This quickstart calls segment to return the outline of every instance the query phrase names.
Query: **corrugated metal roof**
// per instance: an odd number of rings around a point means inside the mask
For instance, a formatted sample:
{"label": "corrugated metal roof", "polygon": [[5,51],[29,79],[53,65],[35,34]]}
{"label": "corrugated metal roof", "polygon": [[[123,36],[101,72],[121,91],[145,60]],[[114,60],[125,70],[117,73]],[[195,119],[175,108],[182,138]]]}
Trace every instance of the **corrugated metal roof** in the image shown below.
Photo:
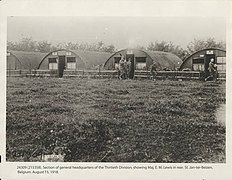
{"label": "corrugated metal roof", "polygon": [[40,62],[46,54],[47,53],[35,52],[18,51],[14,51],[10,50],[6,52],[9,52],[15,56],[21,63],[21,69],[37,69],[38,66]]}
{"label": "corrugated metal roof", "polygon": [[72,50],[72,52],[76,53],[86,64],[86,68],[88,68],[88,69],[98,65],[104,64],[106,60],[110,57],[111,53],[104,52],[88,51]]}
{"label": "corrugated metal roof", "polygon": [[216,50],[221,51],[226,53],[227,52],[223,49],[215,48],[204,48],[206,49],[202,49],[193,53],[184,59],[180,67],[181,71],[183,69],[185,65],[191,57],[193,57],[195,54],[209,50]]}
{"label": "corrugated metal roof", "polygon": [[47,55],[43,57],[45,58],[42,58],[40,63],[39,64],[38,68],[40,68],[40,66],[46,58],[54,52],[65,51],[74,53],[77,57],[79,57],[84,64],[85,68],[84,66],[85,69],[90,69],[98,65],[104,64],[104,63],[108,57],[112,54],[105,52],[87,51],[75,50],[62,49],[58,50],[52,51],[46,54]]}
{"label": "corrugated metal roof", "polygon": [[182,60],[177,56],[171,53],[159,51],[143,51],[145,52],[150,56],[152,60],[159,64],[161,67],[174,68],[174,69],[180,67],[180,66],[182,62]]}
{"label": "corrugated metal roof", "polygon": [[179,57],[174,54],[168,52],[158,51],[151,51],[135,49],[125,49],[118,51],[110,56],[111,57],[108,57],[106,62],[105,63],[105,67],[107,63],[113,56],[117,56],[117,54],[123,51],[131,50],[133,51],[136,50],[138,55],[138,51],[145,53],[146,55],[150,57],[152,61],[157,63],[158,64],[160,69],[168,68],[173,70],[180,67],[182,61]]}

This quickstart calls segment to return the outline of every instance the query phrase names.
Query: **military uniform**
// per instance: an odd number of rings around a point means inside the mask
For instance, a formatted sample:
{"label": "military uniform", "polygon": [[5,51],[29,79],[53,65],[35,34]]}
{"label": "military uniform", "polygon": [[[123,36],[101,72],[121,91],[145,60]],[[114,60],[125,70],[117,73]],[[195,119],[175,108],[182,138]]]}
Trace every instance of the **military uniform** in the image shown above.
{"label": "military uniform", "polygon": [[127,73],[127,78],[130,77],[131,67],[131,61],[129,59],[126,63],[126,68],[127,72],[126,75]]}
{"label": "military uniform", "polygon": [[217,65],[213,63],[215,62],[211,61],[209,64],[208,71],[209,71],[209,75],[205,80],[206,82],[209,78],[213,78],[214,81],[217,81],[218,72],[217,71]]}
{"label": "military uniform", "polygon": [[119,67],[120,75],[120,79],[125,79],[126,72],[126,68],[125,65],[126,67],[125,60],[123,58],[119,61]]}
{"label": "military uniform", "polygon": [[152,80],[155,80],[156,79],[157,71],[156,65],[157,64],[153,63],[150,68],[151,76],[152,76]]}

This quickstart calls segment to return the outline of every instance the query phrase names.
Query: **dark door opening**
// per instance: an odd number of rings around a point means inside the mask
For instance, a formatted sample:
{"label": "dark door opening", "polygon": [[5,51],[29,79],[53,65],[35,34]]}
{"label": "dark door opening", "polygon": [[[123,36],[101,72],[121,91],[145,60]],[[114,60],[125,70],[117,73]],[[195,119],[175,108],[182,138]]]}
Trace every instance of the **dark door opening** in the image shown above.
{"label": "dark door opening", "polygon": [[126,61],[130,61],[131,63],[130,68],[128,74],[129,79],[133,79],[134,77],[135,65],[134,58],[134,54],[126,54]]}
{"label": "dark door opening", "polygon": [[212,60],[210,59],[214,59],[214,63],[216,63],[215,54],[206,54],[205,57],[205,61],[204,65],[205,69],[205,77],[208,77],[209,75],[209,69],[208,71],[210,61]]}
{"label": "dark door opening", "polygon": [[58,65],[58,74],[60,78],[63,77],[63,73],[65,68],[65,56],[59,56]]}

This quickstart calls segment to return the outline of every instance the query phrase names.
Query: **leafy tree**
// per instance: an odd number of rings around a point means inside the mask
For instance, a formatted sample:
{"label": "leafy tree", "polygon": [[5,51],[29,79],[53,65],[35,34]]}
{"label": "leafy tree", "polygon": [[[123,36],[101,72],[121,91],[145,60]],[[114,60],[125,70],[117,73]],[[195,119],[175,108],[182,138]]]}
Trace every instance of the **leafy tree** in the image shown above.
{"label": "leafy tree", "polygon": [[111,52],[109,53],[115,52],[115,48],[114,45],[105,45],[104,42],[101,41],[97,43],[93,43],[91,44],[83,42],[81,43],[65,42],[67,43],[59,43],[55,45],[53,45],[50,43],[46,41],[35,41],[30,37],[24,37],[18,42],[7,41],[7,49],[9,50],[28,51],[30,52],[31,51],[48,52],[60,49],[80,50],[98,51],[105,52]]}
{"label": "leafy tree", "polygon": [[54,48],[56,50],[61,49],[65,49],[65,44],[63,43],[59,43],[55,45]]}
{"label": "leafy tree", "polygon": [[112,53],[116,51],[115,47],[113,46],[115,45],[110,44],[112,45],[105,46],[103,50],[105,52],[107,52]]}
{"label": "leafy tree", "polygon": [[10,50],[16,50],[17,49],[16,46],[15,42],[9,41],[7,43],[7,49]]}
{"label": "leafy tree", "polygon": [[155,44],[152,42],[148,45],[147,50],[152,51],[160,51],[169,52],[169,49],[172,44],[173,43],[169,43],[164,41],[158,42],[156,40]]}
{"label": "leafy tree", "polygon": [[188,54],[187,50],[185,50],[179,46],[178,45],[174,45],[172,42],[168,42],[164,41],[158,42],[156,41],[155,43],[151,42],[147,47],[146,49],[150,51],[160,51],[169,52],[174,54],[181,58],[183,60]]}
{"label": "leafy tree", "polygon": [[79,50],[96,51],[105,52],[109,52],[111,53],[115,51],[115,49],[114,45],[110,44],[112,45],[106,45],[101,41],[97,43],[88,44],[90,43],[75,43],[69,42],[65,44],[60,44],[61,47],[66,49],[75,50]]}
{"label": "leafy tree", "polygon": [[37,46],[36,41],[35,41],[30,37],[26,37],[22,38],[22,40],[18,43],[17,47],[19,50],[26,51],[35,51],[37,50]]}
{"label": "leafy tree", "polygon": [[[77,43],[67,42],[69,43],[66,43],[63,45],[64,49],[76,50],[80,48],[78,46],[80,45]],[[62,49],[62,48],[61,47],[61,49]]]}
{"label": "leafy tree", "polygon": [[98,51],[102,51],[104,48],[104,44],[101,40],[99,43],[98,41],[96,48]]}
{"label": "leafy tree", "polygon": [[226,43],[222,41],[221,42],[217,42],[214,38],[209,38],[205,40],[203,39],[194,39],[194,41],[190,42],[187,47],[188,52],[191,54],[197,51],[207,48],[213,48],[226,49]]}
{"label": "leafy tree", "polygon": [[41,52],[50,52],[52,50],[51,43],[49,43],[46,41],[41,41],[37,43],[37,50]]}
{"label": "leafy tree", "polygon": [[7,49],[13,50],[24,51],[36,51],[36,41],[32,40],[32,38],[30,37],[25,37],[21,39],[20,42],[7,42]]}

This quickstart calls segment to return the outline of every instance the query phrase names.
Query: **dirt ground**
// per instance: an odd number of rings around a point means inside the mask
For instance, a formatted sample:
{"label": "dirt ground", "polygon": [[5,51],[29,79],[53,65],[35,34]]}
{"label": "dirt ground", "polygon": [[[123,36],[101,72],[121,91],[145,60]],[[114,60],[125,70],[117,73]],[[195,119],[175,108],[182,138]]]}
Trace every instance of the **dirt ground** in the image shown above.
{"label": "dirt ground", "polygon": [[190,163],[195,162],[220,163],[225,162],[225,126],[218,122],[215,115],[218,107],[225,102],[225,82],[175,81],[127,80],[105,79],[69,79],[47,78],[7,78],[7,104],[6,131],[7,157],[7,161],[40,161],[39,155],[57,153],[57,149],[63,153],[65,161],[98,162],[146,162],[163,163],[170,162],[181,163],[186,162]]}

